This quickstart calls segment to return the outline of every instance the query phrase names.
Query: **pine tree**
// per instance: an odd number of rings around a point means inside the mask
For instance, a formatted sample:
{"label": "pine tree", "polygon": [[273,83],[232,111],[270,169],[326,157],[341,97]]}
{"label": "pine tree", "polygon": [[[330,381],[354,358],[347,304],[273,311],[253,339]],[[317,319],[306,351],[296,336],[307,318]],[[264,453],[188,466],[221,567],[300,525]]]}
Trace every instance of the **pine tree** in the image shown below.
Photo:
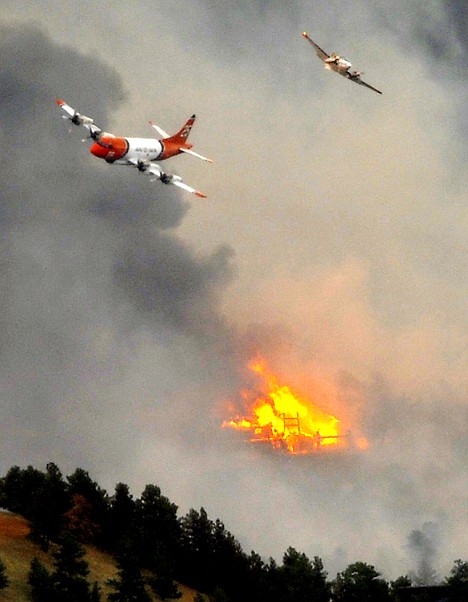
{"label": "pine tree", "polygon": [[111,602],[150,602],[151,600],[145,588],[145,582],[138,564],[138,560],[131,550],[125,550],[119,554],[118,563],[118,578],[109,580],[108,583],[115,591],[107,595],[107,600]]}
{"label": "pine tree", "polygon": [[34,557],[30,565],[30,570],[28,576],[28,582],[31,587],[32,602],[53,602],[57,599],[53,582],[52,576],[43,564],[39,561],[37,557]]}
{"label": "pine tree", "polygon": [[56,570],[53,574],[54,585],[60,600],[67,600],[67,602],[88,602],[89,598],[89,585],[86,579],[89,572],[87,563],[84,559],[85,551],[73,535],[67,533],[62,538],[61,545],[53,555],[54,557]]}

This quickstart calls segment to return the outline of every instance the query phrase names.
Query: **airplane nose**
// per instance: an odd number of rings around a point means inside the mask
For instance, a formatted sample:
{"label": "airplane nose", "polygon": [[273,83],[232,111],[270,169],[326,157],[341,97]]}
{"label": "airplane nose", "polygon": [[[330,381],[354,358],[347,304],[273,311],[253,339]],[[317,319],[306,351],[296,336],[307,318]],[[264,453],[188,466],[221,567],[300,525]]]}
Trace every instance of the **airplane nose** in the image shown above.
{"label": "airplane nose", "polygon": [[109,149],[104,147],[96,142],[89,148],[90,153],[99,158],[106,158],[109,152]]}

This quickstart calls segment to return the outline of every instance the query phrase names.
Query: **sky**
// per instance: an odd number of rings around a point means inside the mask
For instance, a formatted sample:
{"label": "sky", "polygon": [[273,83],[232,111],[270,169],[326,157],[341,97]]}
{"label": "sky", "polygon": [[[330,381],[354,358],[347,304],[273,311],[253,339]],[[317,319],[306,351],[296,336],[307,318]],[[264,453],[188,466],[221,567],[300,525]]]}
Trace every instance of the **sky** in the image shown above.
{"label": "sky", "polygon": [[[79,465],[112,494],[116,482],[127,482],[137,497],[147,483],[157,484],[182,513],[203,506],[211,518],[220,518],[246,549],[280,560],[288,546],[323,559],[331,577],[357,559],[371,563],[389,579],[429,563],[439,576],[447,575],[456,558],[466,558],[468,478],[466,200],[467,162],[467,10],[462,1],[434,0],[425,3],[253,0],[217,2],[205,0],[109,1],[4,0],[0,24],[0,139],[2,146],[0,202],[0,421],[0,469],[3,475],[11,465],[43,467],[52,460],[68,475]],[[253,355],[262,354],[283,383],[308,396],[370,442],[367,451],[336,456],[291,458],[259,452],[219,426],[249,380],[247,365]],[[58,96],[92,118],[101,128],[119,135],[151,136],[148,119],[175,133],[193,112],[198,116],[190,138],[196,151],[216,159],[211,165],[186,156],[171,159],[165,166],[208,195],[205,201],[142,177],[136,170],[107,165],[90,155],[77,127],[70,131],[54,102]],[[326,71],[300,33],[305,30],[324,50],[345,55],[382,96]]]}

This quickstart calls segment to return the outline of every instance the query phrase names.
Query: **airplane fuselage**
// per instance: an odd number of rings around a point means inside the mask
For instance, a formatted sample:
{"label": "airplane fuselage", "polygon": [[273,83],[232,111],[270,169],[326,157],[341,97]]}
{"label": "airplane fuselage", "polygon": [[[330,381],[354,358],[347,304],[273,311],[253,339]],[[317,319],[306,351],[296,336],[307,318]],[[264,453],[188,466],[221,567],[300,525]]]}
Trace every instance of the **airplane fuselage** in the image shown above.
{"label": "airplane fuselage", "polygon": [[340,58],[333,62],[325,61],[325,67],[338,73],[343,74],[347,72],[351,68],[352,64],[346,59]]}
{"label": "airplane fuselage", "polygon": [[[181,143],[176,144],[169,139],[165,140],[158,140],[154,138],[140,138],[130,137],[126,138],[117,136],[107,133],[102,133],[97,141],[92,144],[89,150],[95,156],[104,159],[109,163],[129,164],[140,161],[162,161],[180,153]],[[192,145],[185,142],[184,148],[190,149]]]}

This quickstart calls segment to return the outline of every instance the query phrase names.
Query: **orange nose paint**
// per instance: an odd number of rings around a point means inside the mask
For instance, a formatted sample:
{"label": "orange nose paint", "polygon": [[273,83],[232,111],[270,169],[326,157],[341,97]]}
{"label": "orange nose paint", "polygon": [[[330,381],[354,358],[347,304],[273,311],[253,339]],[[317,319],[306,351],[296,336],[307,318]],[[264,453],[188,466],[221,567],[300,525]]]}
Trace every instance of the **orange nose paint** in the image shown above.
{"label": "orange nose paint", "polygon": [[127,153],[129,145],[126,139],[121,137],[116,137],[108,134],[104,134],[100,136],[99,140],[92,145],[89,150],[95,156],[110,161],[114,161],[122,158]]}

